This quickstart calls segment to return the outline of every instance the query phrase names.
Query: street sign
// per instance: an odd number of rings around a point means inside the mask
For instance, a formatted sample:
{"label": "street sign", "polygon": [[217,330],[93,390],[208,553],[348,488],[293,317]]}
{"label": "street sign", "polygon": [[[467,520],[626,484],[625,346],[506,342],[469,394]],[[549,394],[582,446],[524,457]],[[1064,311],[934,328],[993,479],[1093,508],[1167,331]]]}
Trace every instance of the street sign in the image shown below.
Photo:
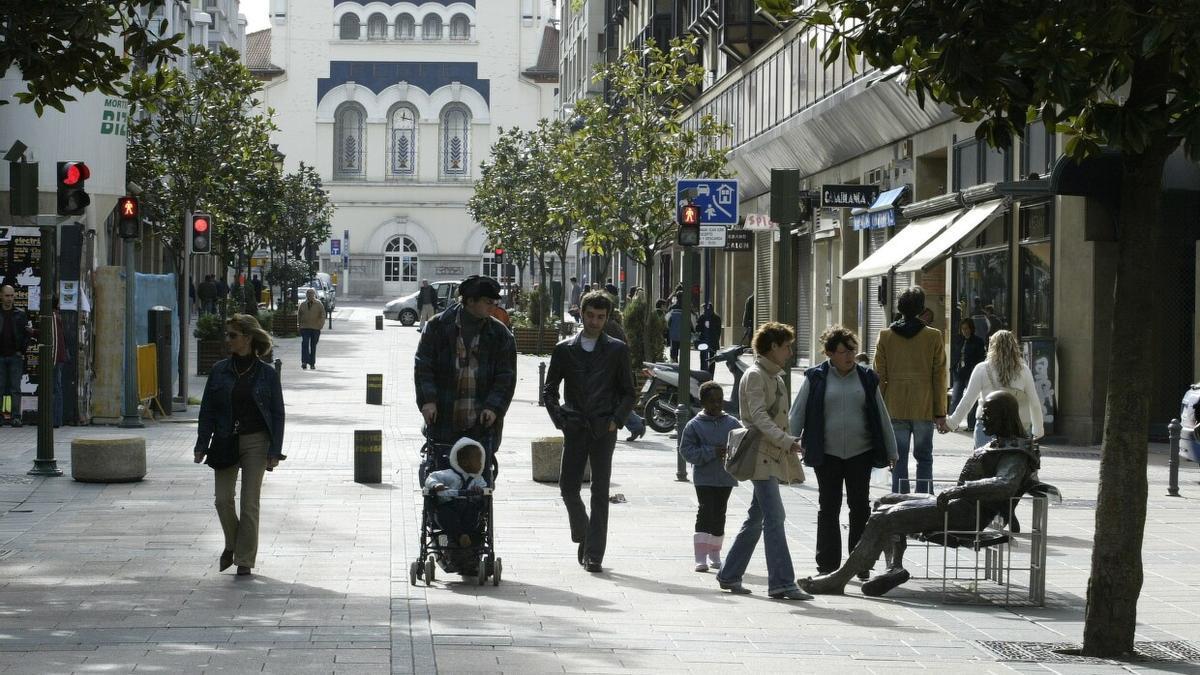
{"label": "street sign", "polygon": [[702,248],[724,248],[726,241],[727,228],[723,225],[701,225],[699,229],[699,241],[698,246]]}
{"label": "street sign", "polygon": [[701,211],[701,225],[715,225],[732,226],[737,224],[739,199],[737,179],[681,179],[676,182],[677,194],[677,211],[689,203],[699,206]]}
{"label": "street sign", "polygon": [[724,251],[749,251],[753,250],[753,232],[746,230],[728,230],[726,236]]}
{"label": "street sign", "polygon": [[341,239],[331,239],[330,244],[330,251],[331,257],[336,257],[341,255]]}

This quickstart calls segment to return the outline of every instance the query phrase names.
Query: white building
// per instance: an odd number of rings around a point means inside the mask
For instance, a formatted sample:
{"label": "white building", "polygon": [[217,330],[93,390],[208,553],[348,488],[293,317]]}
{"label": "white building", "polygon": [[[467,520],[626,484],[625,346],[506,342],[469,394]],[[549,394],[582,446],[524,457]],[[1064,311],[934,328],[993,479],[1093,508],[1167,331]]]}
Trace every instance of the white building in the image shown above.
{"label": "white building", "polygon": [[473,273],[495,274],[485,232],[464,208],[500,128],[533,127],[540,118],[554,116],[559,40],[550,0],[378,0],[360,3],[356,0],[272,0],[270,36],[251,34],[250,43],[270,42],[269,58],[247,59],[251,69],[267,80],[263,100],[277,112],[275,138],[290,170],[302,162],[317,167],[337,208],[333,221],[333,240],[321,250],[322,269],[340,273],[344,291],[359,297],[395,296],[416,289],[420,279],[458,279]]}

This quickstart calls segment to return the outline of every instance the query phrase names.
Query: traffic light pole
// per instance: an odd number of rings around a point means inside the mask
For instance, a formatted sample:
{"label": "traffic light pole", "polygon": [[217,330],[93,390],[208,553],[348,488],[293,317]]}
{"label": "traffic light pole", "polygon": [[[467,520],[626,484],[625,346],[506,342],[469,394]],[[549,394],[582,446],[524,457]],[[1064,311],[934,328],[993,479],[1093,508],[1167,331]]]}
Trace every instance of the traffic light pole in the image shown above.
{"label": "traffic light pole", "polygon": [[182,237],[183,243],[182,278],[181,282],[182,308],[179,318],[180,331],[179,336],[180,345],[179,352],[179,384],[178,388],[179,396],[173,410],[186,413],[189,399],[188,384],[188,353],[191,343],[189,326],[191,309],[190,300],[191,264],[191,244],[192,212],[189,208],[184,217]]}
{"label": "traffic light pole", "polygon": [[135,326],[136,274],[134,259],[135,253],[135,239],[126,236],[123,241],[125,276],[125,306],[124,357],[125,363],[124,388],[122,406],[122,418],[118,425],[122,428],[140,428],[144,426],[138,413],[138,387]]}
{"label": "traffic light pole", "polygon": [[40,226],[41,249],[39,262],[41,295],[39,308],[38,385],[38,422],[36,456],[33,467],[27,474],[38,476],[62,476],[62,472],[57,466],[54,454],[54,430],[53,426],[55,353],[57,345],[52,343],[56,338],[53,297],[56,287],[56,238],[58,229],[56,225]]}
{"label": "traffic light pole", "polygon": [[678,380],[677,393],[679,405],[676,412],[678,441],[677,446],[677,481],[685,482],[688,480],[686,466],[681,450],[684,428],[693,415],[690,398],[691,368],[690,358],[692,338],[691,316],[692,312],[692,283],[695,273],[696,254],[692,247],[685,247],[682,255],[684,288],[680,305],[681,313],[680,348],[678,362]]}

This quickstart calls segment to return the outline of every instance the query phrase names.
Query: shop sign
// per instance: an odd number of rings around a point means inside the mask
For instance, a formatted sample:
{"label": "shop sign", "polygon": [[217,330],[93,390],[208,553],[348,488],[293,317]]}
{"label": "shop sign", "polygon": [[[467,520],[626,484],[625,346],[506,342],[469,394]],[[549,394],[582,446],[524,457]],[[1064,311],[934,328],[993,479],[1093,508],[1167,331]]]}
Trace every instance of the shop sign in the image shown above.
{"label": "shop sign", "polygon": [[778,224],[771,220],[768,214],[762,214],[752,213],[745,216],[743,227],[745,230],[756,231],[766,231],[778,229]]}
{"label": "shop sign", "polygon": [[879,187],[874,185],[834,185],[823,185],[821,189],[822,206],[829,208],[869,208],[879,196]]}
{"label": "shop sign", "polygon": [[726,251],[749,251],[753,250],[753,232],[743,229],[741,230],[729,230],[726,234],[724,249]]}

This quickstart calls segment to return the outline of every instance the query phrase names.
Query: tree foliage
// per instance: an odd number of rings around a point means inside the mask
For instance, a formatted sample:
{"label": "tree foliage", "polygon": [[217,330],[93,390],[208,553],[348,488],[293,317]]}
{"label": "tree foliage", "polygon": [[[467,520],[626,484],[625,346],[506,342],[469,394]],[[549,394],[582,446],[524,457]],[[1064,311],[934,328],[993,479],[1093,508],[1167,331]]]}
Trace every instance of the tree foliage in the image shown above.
{"label": "tree foliage", "polygon": [[77,100],[74,92],[100,91],[112,96],[121,96],[127,89],[126,79],[135,65],[134,54],[141,62],[163,66],[170,59],[181,54],[178,44],[183,34],[169,34],[166,20],[138,18],[140,13],[150,16],[164,5],[164,0],[70,0],[63,2],[20,0],[0,0],[0,74],[15,66],[19,69],[27,90],[15,94],[19,102],[33,105],[39,117],[47,106],[63,112],[66,102]]}
{"label": "tree foliage", "polygon": [[[1162,173],[1167,157],[1181,145],[1190,157],[1200,156],[1200,4],[1173,0],[1084,0],[979,2],[975,0],[894,3],[886,0],[824,0],[801,11],[799,19],[826,35],[824,59],[831,64],[845,51],[852,65],[859,58],[902,82],[923,106],[927,100],[950,106],[964,121],[978,122],[976,135],[995,146],[1007,146],[1036,117],[1067,137],[1065,154],[1081,159],[1105,147],[1120,151],[1122,166],[1116,271],[1113,293],[1111,344],[1156,344],[1157,318],[1138,323],[1124,320],[1144,307],[1145,296],[1165,281],[1154,274],[1154,264],[1175,242],[1167,241],[1161,219]],[[1114,350],[1110,358],[1095,538],[1084,628],[1084,654],[1113,657],[1132,651],[1136,624],[1136,608],[1142,582],[1141,548],[1145,521],[1148,411],[1155,349]]]}

